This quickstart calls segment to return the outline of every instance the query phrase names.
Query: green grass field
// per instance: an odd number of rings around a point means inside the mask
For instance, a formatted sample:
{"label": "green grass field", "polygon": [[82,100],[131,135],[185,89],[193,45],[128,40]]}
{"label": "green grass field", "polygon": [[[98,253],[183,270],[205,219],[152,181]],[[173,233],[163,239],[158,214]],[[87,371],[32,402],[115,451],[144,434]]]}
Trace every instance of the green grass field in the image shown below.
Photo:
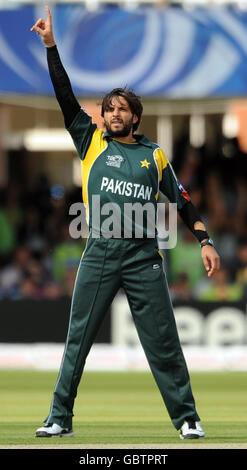
{"label": "green grass field", "polygon": [[[165,444],[186,442],[179,439],[179,434],[172,425],[162,401],[161,397],[151,374],[140,372],[99,373],[95,372],[85,372],[79,388],[75,409],[74,425],[75,437],[71,439],[54,438],[50,439],[35,439],[35,429],[42,425],[42,421],[48,413],[57,373],[40,371],[0,370],[1,431],[0,436],[0,446],[36,445],[47,446],[56,444],[64,446],[65,442],[71,444],[91,445],[142,444]],[[196,442],[199,447],[210,443],[247,443],[247,374],[235,372],[221,373],[191,373],[192,386],[202,424],[207,437]]]}

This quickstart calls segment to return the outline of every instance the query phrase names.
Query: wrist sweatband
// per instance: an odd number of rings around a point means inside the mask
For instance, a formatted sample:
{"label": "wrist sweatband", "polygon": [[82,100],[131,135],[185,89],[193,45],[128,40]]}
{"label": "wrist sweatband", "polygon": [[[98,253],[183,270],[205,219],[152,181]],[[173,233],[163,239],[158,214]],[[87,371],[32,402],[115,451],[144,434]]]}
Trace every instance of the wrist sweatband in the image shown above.
{"label": "wrist sweatband", "polygon": [[201,219],[200,215],[198,211],[191,201],[187,202],[186,202],[182,208],[178,210],[178,212],[182,219],[185,224],[194,235],[200,243],[203,239],[209,238],[209,236],[206,230],[204,230],[194,229],[194,225],[197,221],[203,223]]}

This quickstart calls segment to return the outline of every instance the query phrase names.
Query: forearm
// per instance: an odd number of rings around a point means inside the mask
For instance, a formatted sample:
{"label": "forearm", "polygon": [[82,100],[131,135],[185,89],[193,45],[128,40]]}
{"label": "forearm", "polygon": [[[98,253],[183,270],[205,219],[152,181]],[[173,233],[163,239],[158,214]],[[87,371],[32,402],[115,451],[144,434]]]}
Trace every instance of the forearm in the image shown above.
{"label": "forearm", "polygon": [[51,79],[54,89],[57,100],[60,106],[63,113],[66,127],[69,127],[80,110],[80,106],[77,100],[74,95],[68,75],[64,68],[59,55],[56,45],[52,47],[47,47],[47,57],[48,67]]}
{"label": "forearm", "polygon": [[178,210],[178,212],[182,219],[185,224],[194,235],[197,239],[200,243],[201,242],[209,238],[206,228],[203,222],[202,221],[199,213],[195,206],[191,202],[187,202],[182,208]]}

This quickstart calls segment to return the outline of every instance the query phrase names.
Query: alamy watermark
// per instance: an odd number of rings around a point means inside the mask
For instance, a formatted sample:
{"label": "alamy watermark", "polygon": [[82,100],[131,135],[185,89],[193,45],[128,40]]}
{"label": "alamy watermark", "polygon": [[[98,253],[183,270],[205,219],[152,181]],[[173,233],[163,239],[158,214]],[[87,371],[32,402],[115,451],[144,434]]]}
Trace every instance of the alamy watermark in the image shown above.
{"label": "alamy watermark", "polygon": [[[92,238],[97,238],[101,236],[105,238],[133,238],[137,239],[148,238],[158,238],[160,249],[170,249],[175,247],[177,242],[177,204],[161,202],[156,204],[149,202],[142,204],[140,202],[130,203],[124,203],[122,208],[118,203],[109,202],[101,205],[99,195],[92,195],[91,223],[91,234]],[[75,216],[70,223],[69,228],[70,236],[74,239],[87,238],[89,232],[86,220],[86,211],[83,202],[76,202],[70,206],[69,215]]]}

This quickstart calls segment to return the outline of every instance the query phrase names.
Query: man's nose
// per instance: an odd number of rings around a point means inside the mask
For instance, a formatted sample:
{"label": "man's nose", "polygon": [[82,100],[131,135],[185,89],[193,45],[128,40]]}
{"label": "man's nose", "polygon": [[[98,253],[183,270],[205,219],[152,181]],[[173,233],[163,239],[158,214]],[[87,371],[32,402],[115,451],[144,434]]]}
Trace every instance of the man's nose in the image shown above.
{"label": "man's nose", "polygon": [[113,112],[113,116],[119,116],[119,109],[118,108],[114,108]]}

